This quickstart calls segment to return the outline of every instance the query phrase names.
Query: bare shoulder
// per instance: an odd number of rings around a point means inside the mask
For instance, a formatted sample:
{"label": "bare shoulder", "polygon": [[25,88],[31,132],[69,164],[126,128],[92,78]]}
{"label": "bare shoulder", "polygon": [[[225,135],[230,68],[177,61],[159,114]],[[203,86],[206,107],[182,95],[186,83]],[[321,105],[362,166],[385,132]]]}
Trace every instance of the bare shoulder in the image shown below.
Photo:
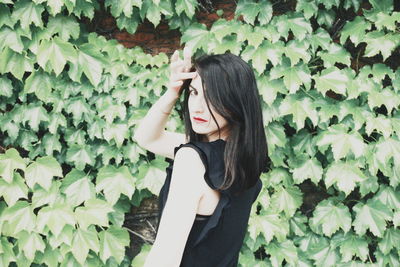
{"label": "bare shoulder", "polygon": [[181,147],[176,153],[174,161],[173,173],[173,177],[177,177],[177,179],[182,180],[182,184],[190,184],[190,188],[191,187],[197,188],[203,191],[207,189],[207,185],[205,182],[204,177],[205,171],[205,167],[198,153],[194,148],[190,147]]}
{"label": "bare shoulder", "polygon": [[185,146],[183,147],[182,147],[177,151],[175,155],[174,164],[175,164],[180,167],[194,170],[205,171],[205,167],[198,153],[194,148],[186,146]]}

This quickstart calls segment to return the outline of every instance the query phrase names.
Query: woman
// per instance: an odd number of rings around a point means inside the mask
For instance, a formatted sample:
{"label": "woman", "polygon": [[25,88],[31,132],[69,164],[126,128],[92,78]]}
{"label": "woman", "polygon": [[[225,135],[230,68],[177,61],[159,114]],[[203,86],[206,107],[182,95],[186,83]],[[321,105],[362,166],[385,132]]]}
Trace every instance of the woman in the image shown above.
{"label": "woman", "polygon": [[[262,116],[261,104],[253,71],[241,58],[229,53],[217,55],[205,55],[196,59],[192,67],[189,50],[184,48],[184,60],[179,59],[177,51],[172,55],[170,68],[171,73],[169,86],[165,94],[155,103],[141,122],[134,137],[138,144],[151,152],[170,158],[170,164],[167,168],[167,177],[159,195],[160,212],[156,238],[151,250],[148,255],[144,267],[168,267],[189,266],[214,267],[237,266],[239,253],[246,233],[251,207],[263,186],[259,177],[265,169],[267,161],[267,148]],[[184,102],[183,115],[185,127],[185,135],[164,130],[169,113],[182,92],[184,92]]]}

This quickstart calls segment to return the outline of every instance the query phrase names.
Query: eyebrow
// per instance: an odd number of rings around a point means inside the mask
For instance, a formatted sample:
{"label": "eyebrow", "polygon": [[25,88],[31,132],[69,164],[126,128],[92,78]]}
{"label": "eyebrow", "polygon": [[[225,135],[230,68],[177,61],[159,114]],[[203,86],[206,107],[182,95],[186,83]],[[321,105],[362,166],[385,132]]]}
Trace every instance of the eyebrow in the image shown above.
{"label": "eyebrow", "polygon": [[191,88],[196,90],[197,91],[199,90],[197,89],[191,85],[189,83],[189,87],[191,87]]}

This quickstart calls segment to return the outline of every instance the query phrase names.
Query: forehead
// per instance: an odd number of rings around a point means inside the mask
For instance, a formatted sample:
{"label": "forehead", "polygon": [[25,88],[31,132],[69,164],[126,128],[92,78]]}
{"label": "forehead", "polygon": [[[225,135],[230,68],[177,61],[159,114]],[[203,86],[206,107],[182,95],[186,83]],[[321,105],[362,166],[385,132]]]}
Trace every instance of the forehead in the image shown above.
{"label": "forehead", "polygon": [[203,90],[201,77],[198,75],[191,81],[190,85],[196,89],[197,90]]}

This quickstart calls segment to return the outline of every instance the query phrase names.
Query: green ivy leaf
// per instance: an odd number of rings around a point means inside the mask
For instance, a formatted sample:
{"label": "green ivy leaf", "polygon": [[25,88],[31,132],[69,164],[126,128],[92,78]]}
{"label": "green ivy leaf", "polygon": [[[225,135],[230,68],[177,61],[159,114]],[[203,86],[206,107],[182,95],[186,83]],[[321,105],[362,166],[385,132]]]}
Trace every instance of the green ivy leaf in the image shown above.
{"label": "green ivy leaf", "polygon": [[257,71],[259,75],[263,73],[267,66],[268,60],[275,66],[281,62],[283,51],[283,45],[281,42],[272,44],[268,40],[264,40],[259,46],[255,47],[250,45],[245,48],[241,55],[245,61],[249,62],[251,60],[254,67]]}
{"label": "green ivy leaf", "polygon": [[377,12],[383,12],[383,13],[387,12],[390,13],[393,9],[393,1],[389,0],[385,0],[379,1],[375,0],[371,0],[370,4],[371,3],[373,7]]}
{"label": "green ivy leaf", "polygon": [[130,18],[132,14],[133,10],[134,5],[135,6],[140,9],[142,6],[142,0],[124,0],[120,1],[116,0],[106,0],[105,2],[105,6],[110,8],[111,13],[114,17],[119,18],[123,13],[126,17]]}
{"label": "green ivy leaf", "polygon": [[25,80],[24,89],[24,93],[28,94],[31,93],[35,93],[36,96],[42,101],[46,103],[51,99],[52,95],[51,96],[52,86],[52,81],[49,75],[41,70],[33,72],[32,72],[30,76]]}
{"label": "green ivy leaf", "polygon": [[314,265],[319,266],[327,266],[331,267],[336,266],[340,260],[340,256],[337,249],[336,248],[335,244],[331,243],[328,242],[327,239],[322,239],[321,242],[312,244],[308,250],[307,251],[308,256],[309,254],[309,258],[313,259],[315,261]]}
{"label": "green ivy leaf", "polygon": [[288,218],[293,216],[297,209],[301,206],[302,202],[302,193],[298,187],[294,186],[290,186],[286,187],[281,186],[277,188],[276,187],[276,192],[272,195],[271,199],[271,203],[274,208],[278,211],[280,212],[284,212]]}
{"label": "green ivy leaf", "polygon": [[379,247],[383,254],[387,255],[393,248],[398,249],[398,244],[400,244],[400,229],[390,228],[386,230],[382,240],[378,243]]}
{"label": "green ivy leaf", "polygon": [[10,262],[15,262],[16,260],[16,258],[13,249],[13,244],[8,241],[7,238],[2,236],[0,240],[0,264],[2,264],[2,266],[9,266]]}
{"label": "green ivy leaf", "polygon": [[185,47],[190,47],[190,50],[194,53],[197,49],[202,48],[206,51],[209,49],[207,49],[208,45],[214,37],[212,33],[208,31],[205,25],[204,24],[196,23],[192,23],[183,34],[181,38],[181,43],[185,43]]}
{"label": "green ivy leaf", "polygon": [[122,145],[125,139],[128,138],[128,125],[125,123],[121,123],[119,124],[110,124],[103,128],[103,133],[104,139],[108,141],[109,142],[113,139],[119,149]]}
{"label": "green ivy leaf", "polygon": [[290,59],[291,67],[295,66],[301,59],[303,63],[307,63],[310,60],[311,56],[308,50],[310,43],[304,41],[292,40],[290,41],[289,41],[284,49],[284,52],[286,56]]}
{"label": "green ivy leaf", "polygon": [[21,81],[23,76],[25,72],[31,72],[35,69],[33,67],[34,63],[33,59],[32,59],[26,55],[26,51],[24,51],[20,54],[15,52],[6,46],[0,54],[0,74],[4,74],[9,72],[13,74],[15,77]]}
{"label": "green ivy leaf", "polygon": [[388,139],[386,139],[382,137],[382,139],[381,137],[376,145],[376,157],[379,162],[385,165],[392,157],[396,167],[400,165],[400,141],[392,137]]}
{"label": "green ivy leaf", "polygon": [[30,233],[27,232],[27,231],[23,231],[18,234],[18,246],[24,253],[24,254],[28,260],[33,261],[35,257],[35,253],[38,251],[44,252],[45,246],[45,244],[42,238],[39,234],[34,232]]}
{"label": "green ivy leaf", "polygon": [[77,82],[80,82],[80,79],[83,72],[89,80],[93,86],[97,87],[101,80],[103,69],[107,64],[107,62],[104,58],[104,55],[97,51],[89,44],[85,44],[80,46],[77,52],[77,60],[70,62],[70,68],[68,73],[71,79]]}
{"label": "green ivy leaf", "polygon": [[16,173],[14,173],[14,177],[11,183],[9,183],[2,179],[0,179],[0,194],[4,199],[8,206],[12,206],[16,203],[18,199],[23,198],[27,199],[28,188],[24,182],[24,181],[20,174]]}
{"label": "green ivy leaf", "polygon": [[287,141],[283,126],[280,124],[276,122],[271,122],[266,128],[266,135],[268,138],[268,146],[270,147],[274,146],[285,147]]}
{"label": "green ivy leaf", "polygon": [[314,156],[316,152],[315,140],[312,136],[307,130],[303,129],[302,129],[294,135],[290,141],[290,144],[296,154],[300,154],[304,152],[308,154],[310,156]]}
{"label": "green ivy leaf", "polygon": [[57,34],[62,40],[67,41],[72,37],[72,39],[78,39],[80,33],[80,29],[79,24],[73,16],[68,16],[58,15],[54,17],[49,17],[49,20],[46,29],[50,35],[52,35]]}
{"label": "green ivy leaf", "polygon": [[226,37],[232,35],[230,34],[235,33],[237,32],[237,28],[241,26],[240,25],[238,21],[232,20],[227,21],[227,20],[221,18],[214,22],[211,27],[210,32],[211,33],[215,36],[215,38],[218,42],[222,44],[222,40]]}
{"label": "green ivy leaf", "polygon": [[324,178],[327,189],[330,186],[335,183],[339,189],[347,195],[354,190],[356,182],[361,182],[367,178],[362,171],[358,168],[359,162],[349,160],[345,162],[335,162],[330,165],[326,173],[325,180]]}
{"label": "green ivy leaf", "polygon": [[67,149],[66,160],[67,162],[74,163],[75,167],[79,170],[83,170],[87,164],[91,166],[93,166],[95,162],[95,159],[93,153],[88,145],[72,145]]}
{"label": "green ivy leaf", "polygon": [[217,53],[222,54],[228,51],[233,54],[237,55],[240,54],[240,53],[242,49],[242,43],[238,41],[236,36],[228,36],[224,38],[221,44],[219,44],[213,48],[214,53]]}
{"label": "green ivy leaf", "polygon": [[32,24],[32,23],[37,26],[42,28],[43,27],[42,16],[42,12],[44,11],[44,7],[42,5],[33,3],[32,1],[24,0],[15,3],[14,8],[14,10],[11,16],[12,19],[14,23],[20,22],[22,28],[25,29],[29,29],[30,24]]}
{"label": "green ivy leaf", "polygon": [[318,14],[318,7],[316,2],[311,0],[298,0],[296,4],[296,12],[298,12],[304,14],[304,18],[308,20],[309,19],[315,15],[317,12]]}
{"label": "green ivy leaf", "polygon": [[160,158],[157,158],[149,163],[139,165],[139,172],[137,176],[137,189],[141,190],[146,188],[151,192],[156,195],[158,195],[165,180],[166,174],[165,170],[168,164],[165,160]]}
{"label": "green ivy leaf", "polygon": [[100,241],[100,257],[105,264],[110,257],[114,257],[118,264],[120,264],[124,257],[125,253],[125,246],[129,246],[130,240],[128,232],[125,230],[112,226],[106,230],[99,233]]}
{"label": "green ivy leaf", "polygon": [[23,107],[25,114],[21,121],[23,123],[29,122],[28,123],[29,125],[33,131],[37,132],[39,129],[39,125],[41,122],[45,122],[49,121],[49,117],[47,112],[40,103],[40,102],[36,103],[31,103],[27,106]]}
{"label": "green ivy leaf", "polygon": [[360,236],[365,234],[368,228],[374,235],[378,237],[382,237],[384,232],[386,228],[386,221],[390,220],[393,215],[392,211],[378,200],[369,199],[366,204],[358,203],[353,209],[356,214],[355,220],[353,221],[353,225],[356,232]]}
{"label": "green ivy leaf", "polygon": [[319,51],[316,56],[320,56],[323,61],[324,66],[325,68],[329,68],[333,67],[336,63],[340,63],[345,65],[350,66],[351,62],[350,60],[351,56],[349,52],[347,51],[341,46],[335,43],[330,43],[327,49],[326,50],[328,51]]}
{"label": "green ivy leaf", "polygon": [[393,219],[393,223],[395,227],[396,227],[400,226],[400,211],[396,211],[394,214]]}
{"label": "green ivy leaf", "polygon": [[343,125],[337,124],[331,126],[325,131],[320,134],[318,138],[317,144],[320,148],[328,145],[332,146],[332,151],[336,162],[348,155],[350,151],[354,154],[356,158],[361,157],[364,153],[367,145],[363,142],[363,138],[359,133],[354,131],[347,134],[347,127]]}
{"label": "green ivy leaf", "polygon": [[365,131],[370,136],[375,129],[377,133],[378,132],[381,133],[385,138],[389,138],[392,133],[392,129],[391,120],[380,114],[378,114],[377,117],[370,117],[366,120],[366,124]]}
{"label": "green ivy leaf", "polygon": [[308,220],[306,216],[302,215],[300,211],[297,211],[295,215],[289,220],[290,228],[290,232],[296,235],[297,236],[305,236],[308,231],[308,225],[307,227]]}
{"label": "green ivy leaf", "polygon": [[11,149],[6,150],[5,154],[0,154],[0,177],[2,177],[7,183],[11,183],[13,182],[14,170],[19,169],[25,171],[26,167],[26,163],[25,162],[20,156],[18,151],[14,148],[9,148]]}
{"label": "green ivy leaf", "polygon": [[396,21],[399,22],[400,22],[400,12],[392,12],[392,14],[385,13],[379,12],[381,13],[377,13],[376,18],[375,25],[377,29],[377,30],[381,31],[384,30],[385,27],[387,30],[394,31],[396,30]]}
{"label": "green ivy leaf", "polygon": [[376,251],[374,254],[377,260],[377,264],[380,266],[386,266],[395,267],[400,265],[400,262],[398,257],[395,252],[392,252],[387,255],[382,254],[380,251]]}
{"label": "green ivy leaf", "polygon": [[364,41],[366,31],[370,30],[371,26],[372,25],[361,16],[356,16],[354,20],[350,22],[347,22],[345,26],[343,27],[340,38],[340,44],[344,44],[348,38],[357,46],[360,42]]}
{"label": "green ivy leaf", "polygon": [[5,209],[1,215],[0,226],[3,222],[2,234],[8,236],[17,237],[18,233],[24,230],[28,232],[32,232],[36,226],[36,216],[33,212],[33,209],[28,202],[24,201],[17,201],[14,205]]}
{"label": "green ivy leaf", "polygon": [[350,232],[343,236],[343,240],[341,240],[340,245],[340,252],[342,255],[342,261],[345,262],[350,262],[354,256],[356,256],[363,260],[365,262],[368,258],[369,253],[368,244],[364,237],[362,237],[352,234]]}
{"label": "green ivy leaf", "polygon": [[390,208],[394,211],[396,210],[400,210],[400,196],[399,191],[393,191],[395,190],[391,187],[382,184],[381,183],[379,192],[373,198],[377,199],[385,205]]}
{"label": "green ivy leaf", "polygon": [[11,80],[10,81],[7,77],[3,76],[4,77],[0,77],[0,96],[11,97],[13,93],[13,88]]}
{"label": "green ivy leaf", "polygon": [[281,36],[286,38],[287,40],[289,30],[292,31],[293,35],[297,38],[297,40],[301,41],[305,39],[306,35],[311,33],[312,29],[311,24],[307,21],[305,19],[302,15],[294,13],[293,17],[288,17],[285,13],[285,15],[278,16],[278,17],[276,24],[277,28],[278,26],[278,31],[281,35]]}
{"label": "green ivy leaf", "polygon": [[127,16],[122,15],[116,18],[116,22],[119,29],[124,30],[122,29],[126,29],[127,32],[134,35],[141,21],[139,12],[138,14],[136,11],[135,13],[133,13],[131,18],[125,17]]}
{"label": "green ivy leaf", "polygon": [[308,178],[310,178],[313,183],[317,185],[318,183],[322,178],[323,171],[321,163],[315,158],[308,158],[307,160],[303,161],[303,163],[299,166],[293,169],[293,179],[296,184],[300,184]]}
{"label": "green ivy leaf", "polygon": [[336,203],[331,199],[327,199],[320,202],[315,209],[313,213],[313,216],[310,220],[310,225],[315,228],[322,227],[322,232],[327,236],[331,237],[333,233],[334,233],[341,229],[345,232],[349,231],[351,227],[351,221],[352,223],[351,215],[347,207],[341,203]]}
{"label": "green ivy leaf", "polygon": [[147,256],[151,249],[151,245],[144,243],[141,247],[141,249],[139,253],[134,257],[131,263],[131,266],[144,266],[144,264],[146,260]]}
{"label": "green ivy leaf", "polygon": [[55,234],[50,234],[48,237],[48,241],[49,245],[53,248],[56,248],[62,245],[64,247],[65,245],[68,246],[69,251],[72,243],[73,234],[75,231],[75,227],[70,225],[66,224],[59,235],[57,236],[53,235]]}
{"label": "green ivy leaf", "polygon": [[[1,5],[0,8],[0,12],[2,15],[0,18],[0,27],[3,27],[1,26],[6,25],[10,27],[12,29],[15,23],[11,18],[11,16],[10,9],[5,5]],[[1,0],[0,2],[2,2],[6,4],[10,4],[14,3],[10,0]]]}
{"label": "green ivy leaf", "polygon": [[392,110],[397,108],[400,104],[400,96],[392,90],[391,90],[390,86],[380,90],[374,88],[373,90],[369,91],[368,98],[368,104],[371,109],[375,107],[379,107],[384,104],[390,114]]}
{"label": "green ivy leaf", "polygon": [[262,233],[267,243],[271,242],[271,241],[275,236],[279,242],[284,241],[289,232],[289,225],[286,219],[280,217],[279,213],[276,212],[269,209],[257,216],[253,216],[249,218],[249,232],[250,236],[254,241],[260,233]]}
{"label": "green ivy leaf", "polygon": [[[328,32],[322,28],[318,28],[313,34],[310,38],[309,40],[313,51],[315,52],[319,47],[323,49],[324,50],[328,50],[332,43],[331,42],[331,38]],[[311,3],[307,3],[307,5],[312,5],[313,1]]]}
{"label": "green ivy leaf", "polygon": [[34,209],[41,206],[48,204],[50,206],[57,202],[55,201],[60,198],[60,190],[59,190],[61,183],[59,180],[55,180],[57,181],[53,181],[51,186],[49,190],[46,190],[40,187],[36,187],[34,191],[33,190],[32,201],[32,206]]}
{"label": "green ivy leaf", "polygon": [[52,206],[41,208],[38,213],[37,223],[37,227],[40,232],[43,232],[46,226],[55,236],[58,236],[62,231],[65,225],[75,226],[75,219],[74,214],[70,206],[63,203],[57,203]]}
{"label": "green ivy leaf", "polygon": [[18,53],[21,53],[24,47],[20,37],[21,36],[17,34],[17,32],[13,30],[8,27],[3,27],[0,31],[0,50],[3,50],[4,47],[8,47],[12,49],[14,51]]}
{"label": "green ivy leaf", "polygon": [[42,40],[39,46],[37,53],[37,62],[46,72],[49,68],[46,67],[47,63],[49,62],[57,77],[62,71],[67,61],[76,62],[77,54],[73,46],[69,43],[65,41],[58,37],[54,37],[53,39],[49,40]]}
{"label": "green ivy leaf", "polygon": [[276,241],[272,242],[267,246],[265,250],[266,252],[267,253],[271,255],[271,262],[273,267],[283,266],[282,265],[283,260],[284,260],[288,263],[294,266],[297,266],[298,258],[297,250],[292,241],[288,240],[285,240],[285,241],[278,243]]}
{"label": "green ivy leaf", "polygon": [[375,193],[378,190],[379,186],[377,176],[367,175],[367,179],[362,180],[364,181],[359,182],[360,188],[360,190],[359,188],[362,197],[363,197],[369,193],[371,192]]}
{"label": "green ivy leaf", "polygon": [[84,99],[84,98],[79,96],[77,97],[71,98],[67,103],[67,107],[65,108],[65,112],[72,113],[73,117],[74,123],[77,124],[83,119],[87,121],[89,121],[89,117],[92,112],[89,105],[88,104]]}
{"label": "green ivy leaf", "polygon": [[395,34],[386,34],[380,31],[373,31],[366,34],[364,39],[367,45],[364,56],[367,57],[371,57],[381,53],[383,57],[383,60],[386,60],[399,45],[400,41],[400,37]]}
{"label": "green ivy leaf", "polygon": [[97,231],[92,227],[91,229],[85,230],[78,228],[74,234],[71,251],[74,256],[80,264],[84,265],[85,262],[87,258],[89,251],[89,249],[97,253],[99,252],[100,248],[99,239],[97,235]]}
{"label": "green ivy leaf", "polygon": [[175,9],[177,14],[180,15],[184,12],[189,18],[192,18],[194,16],[196,7],[197,7],[198,3],[196,0],[177,0],[175,4]]}
{"label": "green ivy leaf", "polygon": [[61,191],[67,196],[66,200],[73,208],[92,198],[95,198],[95,188],[93,184],[90,180],[90,177],[83,172],[75,169],[73,169],[66,175],[62,182]]}
{"label": "green ivy leaf", "polygon": [[81,229],[87,229],[91,224],[96,225],[108,227],[109,226],[108,221],[108,213],[112,212],[113,210],[110,203],[100,199],[90,199],[85,202],[84,207],[80,207],[76,208],[75,213],[75,217]]}
{"label": "green ivy leaf", "polygon": [[106,198],[110,204],[114,205],[118,200],[121,194],[126,195],[130,200],[135,190],[135,182],[133,177],[126,166],[123,166],[119,168],[112,166],[103,166],[99,171],[96,180],[96,191],[98,192],[103,191]]}
{"label": "green ivy leaf", "polygon": [[318,114],[312,105],[310,98],[306,97],[299,99],[298,95],[288,95],[282,102],[279,109],[281,116],[289,115],[293,115],[293,120],[297,127],[297,131],[303,128],[306,119],[309,118],[315,126],[318,124]]}
{"label": "green ivy leaf", "polygon": [[28,186],[33,189],[33,188],[36,183],[43,187],[45,190],[49,190],[54,176],[62,177],[63,176],[61,167],[59,163],[53,157],[49,156],[44,156],[46,157],[41,157],[37,159],[27,167],[25,176],[26,180]]}
{"label": "green ivy leaf", "polygon": [[297,92],[302,84],[307,88],[309,88],[311,84],[311,78],[310,71],[307,66],[308,65],[302,64],[291,67],[288,60],[283,59],[282,64],[277,66],[270,71],[271,79],[275,79],[279,78],[283,76],[283,80],[285,85],[289,90],[289,94],[293,94]]}
{"label": "green ivy leaf", "polygon": [[318,76],[313,76],[313,77],[315,81],[315,86],[319,92],[320,92],[324,95],[329,90],[331,90],[337,93],[344,95],[346,95],[346,90],[349,79],[345,72],[335,67],[332,67],[328,69],[324,69]]}

